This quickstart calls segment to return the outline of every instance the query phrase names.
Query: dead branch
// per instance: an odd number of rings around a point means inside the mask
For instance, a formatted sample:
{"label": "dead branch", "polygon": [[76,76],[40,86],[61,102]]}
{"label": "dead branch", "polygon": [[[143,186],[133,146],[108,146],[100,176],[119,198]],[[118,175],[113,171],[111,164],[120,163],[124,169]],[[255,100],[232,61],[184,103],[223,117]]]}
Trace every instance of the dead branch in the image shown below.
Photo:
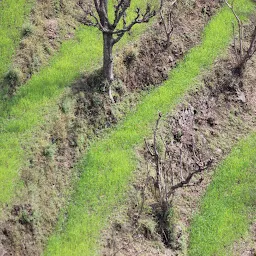
{"label": "dead branch", "polygon": [[[160,112],[155,125],[153,137],[153,152],[145,139],[146,147],[149,153],[153,158],[156,174],[156,178],[153,178],[156,187],[158,191],[159,199],[165,204],[169,204],[170,198],[174,193],[176,189],[197,184],[198,182],[191,184],[192,178],[197,174],[202,172],[208,168],[214,160],[210,159],[204,162],[196,155],[194,136],[192,139],[192,149],[194,157],[195,165],[195,169],[190,171],[186,177],[183,177],[182,164],[183,160],[182,155],[183,155],[182,148],[182,143],[180,149],[180,169],[179,173],[180,177],[180,181],[174,184],[174,172],[170,166],[162,166],[162,160],[157,149],[157,145],[158,143],[157,139],[160,121],[162,116]],[[164,141],[165,149],[165,157],[167,156],[172,157],[168,152],[168,146]],[[163,142],[163,138],[160,134],[160,137]]]}
{"label": "dead branch", "polygon": [[155,128],[154,131],[154,144],[153,142],[154,148],[154,158],[156,159],[154,159],[156,166],[156,183],[157,183],[159,187],[157,188],[161,189],[160,176],[161,171],[160,168],[161,168],[160,165],[161,165],[160,160],[159,154],[157,148],[157,135],[159,123],[162,116],[161,113],[159,113],[158,118],[156,122]]}
{"label": "dead branch", "polygon": [[189,184],[191,180],[195,174],[200,173],[210,167],[213,161],[211,158],[210,160],[209,160],[202,166],[199,164],[195,164],[197,165],[197,169],[192,171],[193,172],[190,172],[188,176],[185,178],[187,179],[185,179],[171,187],[170,194],[174,192],[176,189],[181,188],[187,185],[189,185]]}
{"label": "dead branch", "polygon": [[[171,151],[161,134],[159,136],[159,126],[162,115],[159,113],[155,126],[153,134],[153,145],[149,146],[146,140],[145,141],[146,147],[149,153],[152,157],[151,161],[154,167],[155,173],[154,177],[148,176],[145,183],[149,190],[156,200],[157,206],[154,210],[158,220],[158,227],[159,233],[164,241],[169,244],[171,240],[172,227],[168,221],[168,217],[169,211],[172,205],[172,201],[176,190],[184,187],[197,185],[201,183],[203,179],[202,177],[193,182],[193,179],[196,175],[201,173],[205,170],[212,164],[213,160],[210,159],[205,162],[201,161],[201,157],[196,155],[194,136],[189,131],[185,129],[189,135],[193,136],[192,143],[192,150],[193,166],[188,173],[183,173],[184,153],[183,151],[186,146],[180,143],[180,158],[178,161],[178,168],[177,168],[171,164],[175,156],[173,151]],[[158,138],[160,137],[164,145],[164,159],[158,151]],[[183,122],[188,122],[188,121],[183,114],[180,126],[184,125]],[[143,204],[140,208],[140,215],[144,204],[144,198],[143,200]],[[147,164],[147,173],[149,176],[149,170]]]}

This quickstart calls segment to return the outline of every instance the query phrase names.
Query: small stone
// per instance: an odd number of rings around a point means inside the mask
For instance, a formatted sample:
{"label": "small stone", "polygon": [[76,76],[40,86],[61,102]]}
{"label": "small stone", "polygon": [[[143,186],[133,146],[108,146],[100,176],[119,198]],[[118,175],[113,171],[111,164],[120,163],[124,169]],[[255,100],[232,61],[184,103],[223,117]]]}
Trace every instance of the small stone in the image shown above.
{"label": "small stone", "polygon": [[238,97],[238,101],[239,100],[244,103],[246,102],[246,100],[245,93],[240,91],[237,92]]}
{"label": "small stone", "polygon": [[224,152],[219,148],[217,148],[216,151],[218,154],[222,154]]}

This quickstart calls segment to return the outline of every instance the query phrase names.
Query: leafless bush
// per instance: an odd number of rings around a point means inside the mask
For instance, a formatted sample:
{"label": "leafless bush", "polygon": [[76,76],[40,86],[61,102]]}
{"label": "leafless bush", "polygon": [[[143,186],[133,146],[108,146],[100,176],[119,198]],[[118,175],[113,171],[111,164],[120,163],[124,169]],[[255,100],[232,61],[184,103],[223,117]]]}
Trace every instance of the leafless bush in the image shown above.
{"label": "leafless bush", "polygon": [[[194,156],[194,160],[193,169],[191,169],[185,173],[183,173],[183,154],[182,143],[180,143],[180,159],[179,170],[175,169],[172,164],[173,153],[165,142],[162,135],[159,132],[159,124],[162,116],[160,113],[155,125],[153,139],[153,143],[151,146],[145,139],[145,144],[153,166],[154,166],[155,173],[150,176],[148,170],[148,176],[145,185],[151,189],[154,196],[154,198],[158,205],[155,209],[155,213],[158,223],[158,231],[160,234],[164,243],[168,246],[170,246],[172,234],[169,219],[169,215],[172,205],[173,196],[176,190],[188,186],[192,186],[198,184],[202,181],[202,178],[197,178],[193,179],[196,175],[201,173],[209,167],[212,163],[212,159],[208,159],[207,161],[202,161],[196,154],[194,139],[193,135],[189,134],[188,136],[192,136],[192,149]],[[158,150],[159,144],[159,137],[164,147],[164,151],[161,155]]]}

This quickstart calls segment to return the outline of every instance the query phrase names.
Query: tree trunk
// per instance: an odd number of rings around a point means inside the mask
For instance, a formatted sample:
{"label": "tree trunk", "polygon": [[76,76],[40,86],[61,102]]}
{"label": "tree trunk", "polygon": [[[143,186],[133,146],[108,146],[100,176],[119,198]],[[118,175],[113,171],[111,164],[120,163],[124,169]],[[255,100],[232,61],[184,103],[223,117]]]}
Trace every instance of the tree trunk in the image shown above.
{"label": "tree trunk", "polygon": [[112,34],[107,33],[103,33],[103,42],[104,40],[103,48],[103,52],[104,56],[103,61],[103,69],[104,77],[107,81],[111,83],[112,82],[114,78],[113,69],[113,58],[112,54],[113,48],[113,38]]}

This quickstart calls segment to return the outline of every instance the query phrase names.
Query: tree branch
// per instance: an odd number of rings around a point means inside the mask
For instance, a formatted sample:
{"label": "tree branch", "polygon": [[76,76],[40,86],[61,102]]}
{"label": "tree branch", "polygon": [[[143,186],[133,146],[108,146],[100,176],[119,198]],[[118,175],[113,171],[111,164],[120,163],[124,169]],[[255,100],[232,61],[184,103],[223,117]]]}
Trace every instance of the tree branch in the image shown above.
{"label": "tree branch", "polygon": [[[85,25],[89,26],[93,26],[98,28],[100,31],[105,32],[106,32],[106,28],[102,26],[101,22],[100,21],[97,16],[93,13],[92,8],[90,5],[88,9],[86,9],[83,5],[83,4],[79,2],[77,5],[82,9],[85,14],[90,16],[91,17],[95,20],[95,23],[91,21],[91,20],[85,23]],[[97,10],[98,6],[97,8],[95,4],[95,7]]]}
{"label": "tree branch", "polygon": [[122,17],[124,17],[126,11],[130,6],[131,0],[122,0],[117,4],[119,5],[115,6],[115,19],[113,25],[112,25],[114,29],[116,28]]}
{"label": "tree branch", "polygon": [[204,165],[205,166],[201,166],[201,165],[197,163],[195,164],[199,167],[197,169],[192,172],[187,176],[185,180],[183,180],[180,182],[172,186],[169,193],[168,194],[169,197],[173,192],[175,190],[178,188],[180,188],[184,187],[184,186],[189,184],[194,175],[203,171],[206,169],[212,164],[213,160],[211,159],[207,161]]}
{"label": "tree branch", "polygon": [[151,6],[149,5],[148,4],[146,10],[144,14],[141,14],[141,9],[139,8],[137,8],[135,12],[137,14],[133,21],[127,26],[125,24],[127,23],[124,23],[123,28],[112,32],[113,35],[117,35],[117,37],[113,39],[113,44],[116,44],[123,36],[126,32],[130,31],[135,24],[139,24],[148,22],[150,19],[156,15],[156,11],[155,10],[151,10]]}

